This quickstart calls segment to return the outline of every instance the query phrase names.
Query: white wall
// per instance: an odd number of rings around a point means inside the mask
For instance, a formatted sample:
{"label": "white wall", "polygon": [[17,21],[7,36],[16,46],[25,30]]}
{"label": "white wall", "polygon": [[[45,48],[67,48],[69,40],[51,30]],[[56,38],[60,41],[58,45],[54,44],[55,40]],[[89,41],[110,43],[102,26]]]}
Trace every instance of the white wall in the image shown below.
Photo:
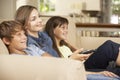
{"label": "white wall", "polygon": [[[38,2],[37,4],[38,0],[0,0],[0,21],[4,20],[8,19],[6,20],[10,19],[14,19],[14,17],[16,10],[19,6],[27,4],[32,5],[36,7],[38,7]],[[17,2],[16,3],[16,1],[17,1]],[[16,7],[16,5],[17,5],[17,6]]]}
{"label": "white wall", "polygon": [[86,10],[100,10],[100,0],[82,0],[85,1],[87,6],[86,5]]}
{"label": "white wall", "polygon": [[[86,7],[87,10],[100,10],[100,0],[54,0],[56,1],[55,4],[56,10],[55,12],[47,13],[50,15],[55,15],[53,14],[58,15],[69,15],[67,14],[75,12],[79,13],[83,7],[82,7],[84,2],[85,2],[87,6]],[[40,0],[5,0],[0,0],[0,19],[13,19],[14,17],[15,12],[16,10],[19,6],[27,4],[32,5],[36,7],[38,7],[38,1]],[[16,3],[16,1],[17,1],[17,4]],[[17,8],[16,6],[16,5],[17,5]]]}
{"label": "white wall", "polygon": [[16,3],[15,2],[17,1],[13,0],[0,0],[0,19],[13,19],[14,17],[16,7]]}
{"label": "white wall", "polygon": [[84,9],[89,10],[100,10],[100,0],[56,0],[55,5],[55,7],[56,11],[54,12],[47,13],[49,16],[49,14],[52,15],[56,14],[57,16],[57,14],[62,15],[68,15],[70,13],[80,13],[82,9],[86,10]]}
{"label": "white wall", "polygon": [[38,7],[38,0],[16,0],[17,8],[17,10],[20,6],[24,5],[28,4],[26,5],[31,5],[37,7]]}

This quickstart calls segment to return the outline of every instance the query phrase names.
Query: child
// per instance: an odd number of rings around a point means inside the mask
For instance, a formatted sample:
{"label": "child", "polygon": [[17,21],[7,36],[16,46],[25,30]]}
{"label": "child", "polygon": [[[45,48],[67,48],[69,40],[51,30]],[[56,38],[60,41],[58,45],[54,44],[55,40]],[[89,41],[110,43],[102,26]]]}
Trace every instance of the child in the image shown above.
{"label": "child", "polygon": [[[66,18],[58,16],[54,16],[50,18],[47,22],[45,28],[45,30],[51,38],[53,42],[53,47],[61,56],[62,57],[66,57],[64,58],[69,57],[69,55],[71,55],[75,54],[73,49],[69,44],[68,42],[67,44],[66,38],[68,31],[68,20]],[[112,72],[108,72],[108,73],[103,71],[102,75],[103,74],[109,76],[115,76]],[[107,42],[100,46],[105,47],[104,45],[107,45],[108,43],[112,43],[108,41],[109,42]],[[91,56],[93,57],[93,54],[96,55],[98,54],[96,52],[92,54],[91,54],[90,58]],[[101,59],[103,58],[99,56]],[[102,65],[99,65],[99,62],[98,65],[100,66]],[[100,48],[97,49],[100,50]],[[105,51],[104,54],[106,54]],[[89,58],[87,59],[88,61],[89,59]],[[101,55],[103,54],[102,52]],[[100,69],[102,68],[97,68]],[[90,74],[92,73],[91,71]],[[93,62],[95,62],[94,60]],[[94,67],[93,69],[95,69]]]}
{"label": "child", "polygon": [[[39,56],[52,56],[48,54],[34,46],[28,46],[27,48],[26,41],[27,43],[27,38],[25,34],[25,32],[22,26],[19,22],[11,20],[12,21],[3,21],[0,25],[0,37],[7,47],[9,51],[10,54],[15,54],[24,55]],[[33,50],[27,51],[30,49],[32,49],[31,48],[35,50],[31,51]]]}

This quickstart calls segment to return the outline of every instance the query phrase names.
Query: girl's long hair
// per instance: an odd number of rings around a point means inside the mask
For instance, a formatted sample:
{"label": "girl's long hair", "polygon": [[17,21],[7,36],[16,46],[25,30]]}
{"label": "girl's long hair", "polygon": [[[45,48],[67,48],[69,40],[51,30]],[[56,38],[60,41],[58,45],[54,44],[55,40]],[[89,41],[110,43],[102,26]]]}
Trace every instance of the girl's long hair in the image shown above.
{"label": "girl's long hair", "polygon": [[[57,52],[60,57],[62,56],[61,53],[58,48],[56,42],[54,34],[54,29],[58,26],[60,26],[64,24],[69,24],[68,20],[65,18],[58,16],[54,16],[50,18],[47,22],[45,28],[45,30],[47,33],[51,38],[53,42],[53,47]],[[63,40],[61,40],[60,45],[60,46],[65,45],[69,47],[71,50],[72,48],[68,43]]]}

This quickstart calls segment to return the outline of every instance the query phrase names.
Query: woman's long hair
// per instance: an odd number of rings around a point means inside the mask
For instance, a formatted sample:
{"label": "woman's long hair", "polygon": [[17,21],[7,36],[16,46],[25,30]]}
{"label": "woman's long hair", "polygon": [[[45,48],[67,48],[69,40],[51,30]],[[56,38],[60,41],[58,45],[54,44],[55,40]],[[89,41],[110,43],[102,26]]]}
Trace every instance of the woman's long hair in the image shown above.
{"label": "woman's long hair", "polygon": [[31,13],[33,10],[34,9],[38,10],[37,9],[37,8],[33,6],[29,5],[24,5],[20,7],[19,7],[16,12],[15,16],[15,20],[21,23],[23,25],[24,29],[25,27],[28,23],[29,17]]}

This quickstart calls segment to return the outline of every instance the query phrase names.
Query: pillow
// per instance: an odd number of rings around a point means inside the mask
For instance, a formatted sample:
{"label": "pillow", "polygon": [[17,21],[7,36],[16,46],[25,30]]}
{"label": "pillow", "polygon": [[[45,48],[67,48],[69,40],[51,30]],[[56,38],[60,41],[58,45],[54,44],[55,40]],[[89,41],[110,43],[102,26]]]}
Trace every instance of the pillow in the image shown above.
{"label": "pillow", "polygon": [[0,40],[0,55],[8,55],[9,53],[7,48],[1,39]]}

